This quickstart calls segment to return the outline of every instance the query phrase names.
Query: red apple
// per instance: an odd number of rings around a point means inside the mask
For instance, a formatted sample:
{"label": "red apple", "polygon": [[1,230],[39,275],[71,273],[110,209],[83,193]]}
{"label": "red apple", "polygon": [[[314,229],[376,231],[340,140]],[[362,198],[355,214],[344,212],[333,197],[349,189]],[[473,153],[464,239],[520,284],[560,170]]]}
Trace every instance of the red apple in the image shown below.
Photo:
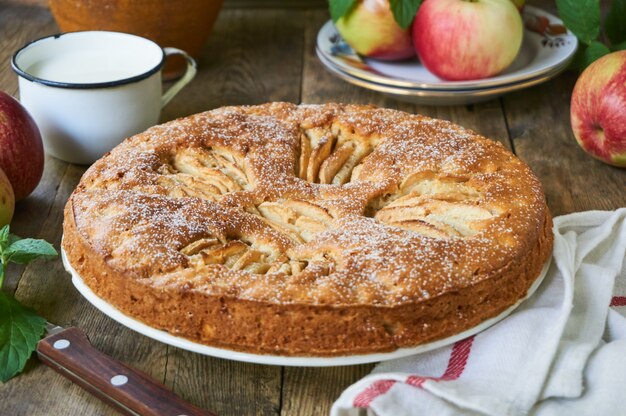
{"label": "red apple", "polygon": [[389,0],[360,0],[356,6],[348,14],[337,21],[336,26],[343,39],[358,53],[365,56],[383,60],[398,60],[410,58],[415,55],[411,40],[410,30],[401,28],[396,22],[391,11]]}
{"label": "red apple", "polygon": [[4,172],[0,168],[0,228],[7,224],[9,224],[11,220],[13,215],[15,202],[13,190],[8,178],[7,177]]}
{"label": "red apple", "polygon": [[44,162],[44,151],[41,136],[38,128],[33,119],[19,102],[5,93],[0,91],[0,167],[5,173],[12,185],[16,200],[21,200],[30,194],[40,181],[43,172]]}
{"label": "red apple", "polygon": [[626,51],[619,51],[604,56],[596,61],[586,68],[577,81],[572,94],[570,112],[572,129],[578,143],[587,153],[604,162],[619,167],[626,167]]}
{"label": "red apple", "polygon": [[517,55],[521,46],[523,34],[523,24],[519,12],[510,0],[425,0],[420,7],[413,25],[413,39],[415,47],[423,65],[430,71],[442,79],[451,80],[469,80],[486,78],[499,73],[511,64]]}

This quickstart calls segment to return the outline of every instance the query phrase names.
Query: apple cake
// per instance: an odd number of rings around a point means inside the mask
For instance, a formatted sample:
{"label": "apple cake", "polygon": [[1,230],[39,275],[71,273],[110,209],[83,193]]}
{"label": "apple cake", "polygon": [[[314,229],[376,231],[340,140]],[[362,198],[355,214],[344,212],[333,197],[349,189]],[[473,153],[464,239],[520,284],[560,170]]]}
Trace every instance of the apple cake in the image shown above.
{"label": "apple cake", "polygon": [[393,110],[359,105],[302,105],[271,103],[263,105],[221,108],[156,126],[123,142],[88,169],[65,207],[63,247],[70,263],[95,293],[128,315],[152,326],[206,345],[261,354],[328,356],[384,352],[437,340],[463,331],[499,314],[525,296],[552,252],[552,223],[539,180],[524,163],[498,143],[448,122]]}

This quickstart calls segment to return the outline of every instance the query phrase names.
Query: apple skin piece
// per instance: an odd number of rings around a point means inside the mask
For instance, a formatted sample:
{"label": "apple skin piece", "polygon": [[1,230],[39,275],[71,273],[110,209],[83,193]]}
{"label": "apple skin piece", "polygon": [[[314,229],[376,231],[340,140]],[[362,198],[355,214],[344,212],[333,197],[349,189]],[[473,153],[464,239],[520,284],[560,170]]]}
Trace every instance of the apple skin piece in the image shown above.
{"label": "apple skin piece", "polygon": [[44,151],[40,132],[35,122],[27,111],[17,100],[5,93],[0,91],[0,167],[5,173],[12,185],[16,201],[23,199],[33,191],[41,179],[44,166]]}
{"label": "apple skin piece", "polygon": [[510,0],[425,0],[420,7],[413,24],[413,37],[414,45],[423,65],[432,73],[445,80],[467,80],[482,79],[498,74],[512,63],[521,48],[523,33],[523,25],[519,11]]}
{"label": "apple skin piece", "polygon": [[388,0],[361,0],[351,11],[336,22],[336,26],[343,39],[358,53],[364,56],[382,60],[399,60],[406,59],[416,56],[412,43],[410,29],[403,30],[396,22],[391,11]]}
{"label": "apple skin piece", "polygon": [[590,155],[608,164],[622,168],[626,167],[626,51],[618,51],[604,56],[594,62],[583,71],[576,83],[572,94],[570,110],[571,126],[577,142]]}
{"label": "apple skin piece", "polygon": [[14,212],[15,200],[13,190],[8,178],[4,172],[0,168],[0,228],[10,223]]}

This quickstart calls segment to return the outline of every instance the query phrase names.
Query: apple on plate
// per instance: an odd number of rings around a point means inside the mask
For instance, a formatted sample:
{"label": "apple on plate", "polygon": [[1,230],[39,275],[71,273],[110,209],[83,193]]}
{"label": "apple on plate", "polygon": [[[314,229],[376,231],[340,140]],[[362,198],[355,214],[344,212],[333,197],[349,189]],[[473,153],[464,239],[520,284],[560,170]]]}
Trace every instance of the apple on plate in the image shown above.
{"label": "apple on plate", "polygon": [[587,153],[604,162],[619,167],[626,167],[626,51],[619,51],[604,56],[594,62],[584,70],[576,83],[572,94],[570,112],[572,129],[578,143]]}
{"label": "apple on plate", "polygon": [[425,0],[420,7],[413,24],[413,42],[422,63],[430,72],[445,80],[465,80],[482,79],[498,74],[512,63],[521,48],[523,33],[523,23],[519,12],[511,0]]}
{"label": "apple on plate", "polygon": [[41,136],[38,128],[33,119],[22,105],[12,97],[5,93],[0,91],[0,167],[8,178],[12,186],[16,201],[23,199],[33,191],[41,179],[44,166],[44,151]]}
{"label": "apple on plate", "polygon": [[410,58],[416,55],[412,44],[410,30],[401,28],[394,19],[388,0],[359,0],[355,6],[347,15],[342,17],[336,22],[336,26],[343,39],[358,53],[364,56],[382,60],[398,60]]}
{"label": "apple on plate", "polygon": [[4,172],[0,168],[0,228],[7,224],[9,224],[11,220],[13,215],[15,202],[13,190],[11,185],[7,177]]}

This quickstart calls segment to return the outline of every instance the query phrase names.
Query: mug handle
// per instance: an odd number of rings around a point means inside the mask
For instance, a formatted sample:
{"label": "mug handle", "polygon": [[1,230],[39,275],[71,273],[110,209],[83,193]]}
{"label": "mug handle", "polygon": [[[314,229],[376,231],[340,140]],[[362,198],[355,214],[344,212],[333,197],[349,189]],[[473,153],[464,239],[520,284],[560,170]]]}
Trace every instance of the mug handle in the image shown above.
{"label": "mug handle", "polygon": [[161,99],[161,108],[165,107],[183,87],[187,85],[195,76],[197,72],[197,65],[195,60],[183,50],[172,47],[166,47],[163,49],[166,56],[175,55],[182,55],[187,62],[187,68],[185,74],[172,86],[163,95]]}

